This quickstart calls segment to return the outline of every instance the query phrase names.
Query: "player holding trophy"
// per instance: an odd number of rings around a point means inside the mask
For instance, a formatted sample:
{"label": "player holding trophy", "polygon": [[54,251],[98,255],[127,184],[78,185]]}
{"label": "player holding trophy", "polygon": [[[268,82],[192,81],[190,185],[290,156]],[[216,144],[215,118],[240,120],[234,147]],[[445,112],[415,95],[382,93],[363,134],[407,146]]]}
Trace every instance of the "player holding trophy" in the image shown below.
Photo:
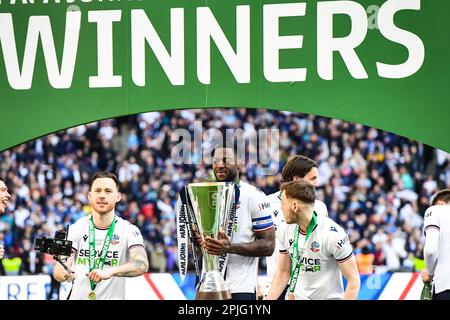
{"label": "player holding trophy", "polygon": [[[243,166],[243,161],[239,159],[236,148],[219,147],[214,150],[213,161],[213,170],[217,182],[193,184],[188,184],[185,189],[181,191],[178,209],[178,220],[180,258],[180,266],[186,265],[183,261],[187,255],[187,242],[186,229],[192,241],[196,241],[201,249],[202,255],[202,268],[200,280],[197,290],[197,299],[215,299],[256,300],[257,273],[258,257],[269,256],[273,253],[275,242],[275,234],[272,221],[269,201],[264,193],[246,182],[240,181],[239,176],[240,170]],[[185,273],[185,268],[181,267],[180,273]],[[189,224],[192,228],[185,228]]]}

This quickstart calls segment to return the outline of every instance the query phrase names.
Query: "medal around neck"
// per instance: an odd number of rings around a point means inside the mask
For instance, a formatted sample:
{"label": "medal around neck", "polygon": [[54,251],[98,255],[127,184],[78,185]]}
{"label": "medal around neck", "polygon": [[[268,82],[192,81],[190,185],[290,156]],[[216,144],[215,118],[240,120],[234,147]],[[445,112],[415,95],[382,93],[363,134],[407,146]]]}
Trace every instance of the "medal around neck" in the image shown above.
{"label": "medal around neck", "polygon": [[[225,226],[232,206],[232,201],[234,193],[234,184],[225,182],[208,182],[204,183],[193,183],[187,185],[188,195],[192,204],[192,209],[197,230],[202,236],[206,235],[218,239],[220,229],[225,230]],[[209,254],[201,247],[203,263],[202,266],[201,278],[196,296],[196,300],[227,300],[231,299],[231,294],[219,269],[219,256]]]}
{"label": "medal around neck", "polygon": [[89,300],[96,300],[96,295],[94,291],[91,291],[88,296]]}

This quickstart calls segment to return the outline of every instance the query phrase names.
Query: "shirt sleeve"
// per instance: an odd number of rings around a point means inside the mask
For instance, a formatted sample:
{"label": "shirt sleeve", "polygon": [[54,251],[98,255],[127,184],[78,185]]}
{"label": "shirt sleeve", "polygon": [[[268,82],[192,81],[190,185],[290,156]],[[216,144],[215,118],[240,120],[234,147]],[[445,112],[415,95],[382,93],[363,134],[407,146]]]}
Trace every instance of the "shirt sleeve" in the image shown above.
{"label": "shirt sleeve", "polygon": [[429,228],[426,236],[424,250],[424,256],[426,265],[426,269],[429,275],[433,275],[434,273],[438,258],[439,240],[440,233],[437,229],[433,228]]}
{"label": "shirt sleeve", "polygon": [[139,246],[144,246],[143,238],[141,233],[139,229],[135,226],[131,224],[129,224],[128,227],[128,249],[131,249],[132,247]]}
{"label": "shirt sleeve", "polygon": [[250,209],[252,221],[252,227],[254,231],[262,231],[273,227],[273,221],[272,217],[271,204],[267,196],[261,191],[255,190],[253,197],[249,197],[250,203]]}
{"label": "shirt sleeve", "polygon": [[276,242],[280,253],[288,253],[289,247],[289,243],[287,238],[288,232],[287,224],[283,221],[279,223],[278,223],[276,227]]}
{"label": "shirt sleeve", "polygon": [[331,254],[336,260],[339,264],[340,263],[344,262],[351,258],[353,254],[353,249],[350,243],[349,236],[340,226],[335,226],[326,231],[330,233],[329,236],[330,242],[329,240],[328,248]]}
{"label": "shirt sleeve", "polygon": [[438,213],[439,208],[436,207],[438,206],[431,206],[426,210],[424,218],[424,234],[426,235],[427,230],[431,228],[435,229],[440,230],[440,226],[437,211]]}

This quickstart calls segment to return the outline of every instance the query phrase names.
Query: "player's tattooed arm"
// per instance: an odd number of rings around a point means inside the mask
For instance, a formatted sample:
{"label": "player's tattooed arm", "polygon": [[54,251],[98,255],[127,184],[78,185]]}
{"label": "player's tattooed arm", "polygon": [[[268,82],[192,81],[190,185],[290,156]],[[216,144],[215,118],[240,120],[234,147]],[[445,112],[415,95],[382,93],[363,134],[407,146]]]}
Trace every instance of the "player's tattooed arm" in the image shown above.
{"label": "player's tattooed arm", "polygon": [[148,271],[149,266],[148,261],[147,255],[143,246],[137,246],[133,248],[130,251],[131,260],[138,272],[142,274]]}
{"label": "player's tattooed arm", "polygon": [[116,267],[115,268],[114,276],[123,277],[133,277],[141,275],[146,272],[147,272],[149,267],[147,255],[143,246],[135,246],[129,249],[130,257],[130,262]]}

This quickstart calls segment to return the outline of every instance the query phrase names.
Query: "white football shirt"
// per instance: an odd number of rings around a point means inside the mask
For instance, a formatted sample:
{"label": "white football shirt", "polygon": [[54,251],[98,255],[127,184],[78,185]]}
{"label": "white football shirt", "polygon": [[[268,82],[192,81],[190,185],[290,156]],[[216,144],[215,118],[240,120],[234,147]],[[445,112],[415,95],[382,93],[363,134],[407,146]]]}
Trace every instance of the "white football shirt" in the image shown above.
{"label": "white football shirt", "polygon": [[[450,205],[435,205],[428,208],[425,213],[424,224],[424,231],[426,236],[427,230],[434,229],[439,231],[439,237],[437,243],[437,260],[434,269],[434,276],[433,278],[435,291],[437,294],[446,290],[450,290]],[[426,242],[430,241],[430,239],[426,237]],[[427,261],[427,265],[431,262]],[[427,242],[426,246],[430,244]]]}
{"label": "white football shirt", "polygon": [[[322,215],[317,215],[317,224],[306,243],[304,242],[306,235],[300,232],[298,242],[298,249],[305,248],[299,276],[294,293],[296,299],[303,300],[343,299],[344,293],[342,275],[339,269],[338,264],[346,261],[351,258],[353,254],[353,250],[346,232],[337,224],[329,218]],[[278,237],[280,254],[288,254],[292,259],[294,237],[296,228],[285,228],[286,233],[282,234]]]}
{"label": "white football shirt", "polygon": [[[280,191],[274,193],[267,196],[271,205],[271,212],[273,221],[275,226],[276,238],[278,238],[280,233],[285,233],[285,231],[279,229],[286,228],[295,228],[295,225],[290,225],[286,224],[284,220],[284,216],[283,212],[281,208],[281,204]],[[271,284],[274,276],[278,267],[279,253],[279,245],[277,240],[275,249],[272,255],[266,258],[267,272],[267,279],[264,288],[261,288],[264,294],[267,294]],[[315,200],[314,207],[314,211],[318,214],[316,215],[328,216],[328,212],[325,203],[319,200]]]}
{"label": "white football shirt", "polygon": [[[233,226],[234,230],[231,243],[247,243],[255,241],[255,232],[259,232],[273,227],[270,204],[264,192],[245,182],[241,181],[238,184],[240,192],[239,201],[237,205],[236,218]],[[233,254],[230,254],[225,276],[227,284],[231,293],[254,293],[256,288],[257,278],[258,257],[250,257]]]}
{"label": "white football shirt", "polygon": [[[79,220],[69,227],[68,240],[73,241],[72,246],[75,253],[75,259],[73,268],[75,273],[75,278],[69,300],[88,300],[88,296],[91,291],[89,278],[85,275],[89,272],[89,222],[91,215],[79,219]],[[103,269],[124,264],[130,261],[129,249],[135,246],[143,246],[143,239],[139,229],[125,220],[116,216],[116,222],[113,235],[108,250],[108,251]],[[125,277],[112,277],[111,279],[102,281],[98,283],[94,291],[98,300],[117,300],[125,298]],[[96,260],[99,259],[108,228],[103,229],[95,227],[95,254]]]}

